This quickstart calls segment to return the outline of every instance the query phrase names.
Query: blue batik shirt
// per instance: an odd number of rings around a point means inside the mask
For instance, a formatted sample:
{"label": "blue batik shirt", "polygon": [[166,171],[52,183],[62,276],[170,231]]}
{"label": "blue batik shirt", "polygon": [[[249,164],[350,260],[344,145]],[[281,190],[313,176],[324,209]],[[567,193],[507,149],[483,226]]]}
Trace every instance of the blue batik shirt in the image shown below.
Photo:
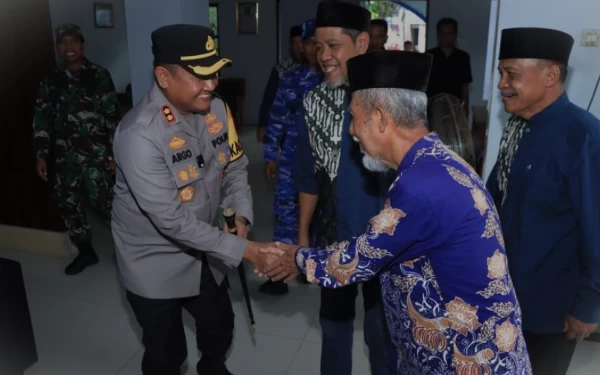
{"label": "blue batik shirt", "polygon": [[369,221],[367,228],[358,237],[319,248],[301,247],[296,253],[296,263],[309,281],[327,288],[340,288],[350,284],[362,283],[379,276],[390,334],[398,353],[398,375],[449,375],[460,374],[531,375],[531,368],[521,328],[521,313],[510,276],[499,219],[492,200],[475,171],[463,160],[443,144],[434,132],[420,140],[411,148],[399,166],[396,180],[390,188],[384,208]]}

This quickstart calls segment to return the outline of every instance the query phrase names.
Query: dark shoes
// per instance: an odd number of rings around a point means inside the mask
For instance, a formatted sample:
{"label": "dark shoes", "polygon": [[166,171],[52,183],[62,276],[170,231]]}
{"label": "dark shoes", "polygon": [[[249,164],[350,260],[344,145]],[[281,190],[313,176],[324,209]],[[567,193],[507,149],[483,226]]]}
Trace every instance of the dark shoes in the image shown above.
{"label": "dark shoes", "polygon": [[284,281],[274,282],[268,279],[268,281],[262,284],[259,288],[259,292],[266,294],[273,295],[283,295],[288,293],[289,291],[288,285],[283,282]]}
{"label": "dark shoes", "polygon": [[65,272],[68,275],[75,275],[80,273],[86,268],[96,264],[100,261],[91,244],[92,243],[84,243],[79,246],[79,255],[66,267]]}
{"label": "dark shoes", "polygon": [[224,360],[220,360],[209,358],[203,358],[197,363],[197,371],[199,375],[234,375],[228,371],[225,365]]}

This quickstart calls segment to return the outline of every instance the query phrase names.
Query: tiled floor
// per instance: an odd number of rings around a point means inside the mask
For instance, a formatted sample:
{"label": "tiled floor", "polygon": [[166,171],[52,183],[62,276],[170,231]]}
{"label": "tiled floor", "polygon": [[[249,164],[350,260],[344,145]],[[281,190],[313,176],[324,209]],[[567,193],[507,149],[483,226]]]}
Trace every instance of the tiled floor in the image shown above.
{"label": "tiled floor", "polygon": [[[67,260],[1,249],[0,256],[20,261],[23,268],[39,356],[39,363],[28,371],[26,375],[135,375],[141,373],[140,366],[142,354],[139,329],[126,302],[117,278],[110,232],[92,218],[95,231],[95,245],[101,256],[100,264],[75,277],[68,277],[62,272]],[[236,375],[319,375],[320,333],[317,319],[319,298],[318,287],[293,284],[289,295],[277,298],[264,296],[256,292],[261,281],[248,271],[257,328],[256,334],[250,334],[245,307],[236,275],[232,274],[232,297],[236,314],[235,339],[228,362],[229,369]],[[248,131],[242,138],[251,161],[250,177],[254,195],[257,223],[253,236],[256,240],[270,240],[272,225],[270,212],[272,207],[272,189],[263,177],[261,152],[254,140],[254,132]],[[600,344],[586,342],[579,344],[568,375],[598,375],[600,366]],[[355,322],[354,375],[369,375],[361,323],[362,315]],[[198,356],[195,349],[192,320],[185,314],[188,343],[188,365],[186,374],[192,375]]]}

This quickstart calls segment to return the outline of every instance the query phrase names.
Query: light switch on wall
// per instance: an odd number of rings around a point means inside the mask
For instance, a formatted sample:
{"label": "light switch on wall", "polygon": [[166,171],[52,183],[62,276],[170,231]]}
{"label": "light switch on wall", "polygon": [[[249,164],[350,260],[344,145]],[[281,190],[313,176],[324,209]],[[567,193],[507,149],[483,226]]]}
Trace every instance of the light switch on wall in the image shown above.
{"label": "light switch on wall", "polygon": [[600,42],[600,30],[584,30],[583,33],[582,42],[582,46],[585,47],[598,47]]}

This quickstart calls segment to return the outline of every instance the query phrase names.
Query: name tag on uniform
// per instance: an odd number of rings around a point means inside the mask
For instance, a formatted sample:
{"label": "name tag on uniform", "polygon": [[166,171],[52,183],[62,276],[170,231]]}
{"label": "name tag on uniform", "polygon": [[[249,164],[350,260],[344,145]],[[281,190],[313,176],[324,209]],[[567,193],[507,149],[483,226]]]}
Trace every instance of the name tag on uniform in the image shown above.
{"label": "name tag on uniform", "polygon": [[211,142],[214,148],[216,148],[221,145],[225,144],[228,140],[228,132],[226,132],[213,139]]}
{"label": "name tag on uniform", "polygon": [[173,165],[181,163],[189,160],[193,160],[194,158],[193,154],[191,149],[187,149],[180,152],[174,153],[171,156]]}

